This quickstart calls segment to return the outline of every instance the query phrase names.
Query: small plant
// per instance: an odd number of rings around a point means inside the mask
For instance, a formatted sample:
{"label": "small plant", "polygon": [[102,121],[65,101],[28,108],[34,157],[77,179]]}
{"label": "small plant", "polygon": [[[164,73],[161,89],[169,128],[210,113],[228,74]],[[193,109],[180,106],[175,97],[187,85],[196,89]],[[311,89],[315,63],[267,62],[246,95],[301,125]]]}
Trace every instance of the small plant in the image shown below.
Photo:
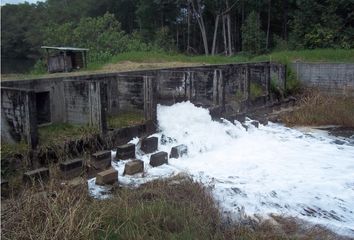
{"label": "small plant", "polygon": [[33,67],[33,69],[31,70],[30,74],[34,75],[38,75],[45,74],[47,70],[46,67],[46,65],[44,61],[45,60],[39,59],[35,64]]}
{"label": "small plant", "polygon": [[261,86],[259,84],[253,83],[251,81],[250,88],[250,98],[253,100],[258,97],[259,97],[263,95],[263,91]]}

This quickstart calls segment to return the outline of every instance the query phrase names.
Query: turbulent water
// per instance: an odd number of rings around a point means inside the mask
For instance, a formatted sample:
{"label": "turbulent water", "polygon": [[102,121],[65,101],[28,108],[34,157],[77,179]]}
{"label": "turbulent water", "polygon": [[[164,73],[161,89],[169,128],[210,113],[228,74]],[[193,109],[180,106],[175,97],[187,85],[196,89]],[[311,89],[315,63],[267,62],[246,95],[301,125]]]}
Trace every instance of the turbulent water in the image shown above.
{"label": "turbulent water", "polygon": [[[135,185],[158,178],[171,176],[183,172],[188,174],[198,181],[211,187],[214,197],[219,203],[223,211],[236,218],[245,214],[251,216],[255,215],[267,217],[271,213],[297,217],[316,224],[321,224],[341,234],[354,236],[354,137],[342,139],[328,135],[325,131],[313,130],[298,130],[271,123],[266,126],[260,125],[258,129],[248,122],[246,128],[238,122],[232,123],[225,120],[219,122],[213,121],[206,109],[196,107],[187,101],[169,107],[163,106],[158,106],[158,120],[160,132],[154,135],[159,137],[159,150],[170,152],[171,147],[181,144],[188,145],[188,155],[179,159],[169,159],[169,164],[154,168],[149,166],[149,155],[144,155],[138,151],[136,156],[145,161],[145,171],[144,178],[140,175],[130,176],[121,176],[124,169],[124,161],[111,163],[119,172],[119,180],[122,184]],[[94,179],[89,180],[91,192],[97,195],[102,189],[94,185]],[[138,138],[131,141],[138,144]]]}

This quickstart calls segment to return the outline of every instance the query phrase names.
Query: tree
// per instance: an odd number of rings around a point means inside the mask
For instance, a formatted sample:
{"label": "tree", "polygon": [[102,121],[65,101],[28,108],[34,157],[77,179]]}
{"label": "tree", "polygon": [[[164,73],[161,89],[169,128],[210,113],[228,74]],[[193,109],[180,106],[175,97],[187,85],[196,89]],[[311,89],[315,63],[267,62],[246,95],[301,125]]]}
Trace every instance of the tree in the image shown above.
{"label": "tree", "polygon": [[259,54],[263,52],[264,50],[265,33],[261,30],[259,16],[256,12],[252,11],[249,15],[245,21],[244,25],[242,27],[242,43],[243,51],[253,54]]}

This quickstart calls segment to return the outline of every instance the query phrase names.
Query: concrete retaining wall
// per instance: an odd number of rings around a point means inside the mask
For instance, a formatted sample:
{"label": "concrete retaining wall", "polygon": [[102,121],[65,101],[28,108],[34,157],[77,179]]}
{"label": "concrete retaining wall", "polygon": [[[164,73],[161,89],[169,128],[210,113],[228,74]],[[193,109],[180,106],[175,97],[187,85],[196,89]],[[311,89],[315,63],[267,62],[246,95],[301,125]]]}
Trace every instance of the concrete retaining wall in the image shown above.
{"label": "concrete retaining wall", "polygon": [[[29,103],[38,107],[37,112],[25,112],[36,120],[39,115],[50,122],[64,122],[76,124],[87,124],[100,126],[101,131],[105,131],[107,123],[106,119],[107,115],[116,116],[125,111],[137,110],[144,111],[145,120],[156,120],[156,104],[171,104],[189,99],[193,103],[201,106],[214,109],[218,114],[231,114],[241,111],[242,106],[247,106],[250,100],[250,85],[255,84],[261,89],[263,99],[270,99],[270,80],[274,78],[281,86],[285,86],[285,66],[266,62],[261,63],[253,63],[218,65],[140,71],[119,73],[98,74],[79,76],[16,81],[2,81],[2,90],[6,95],[10,88],[15,89],[20,89],[37,94]],[[2,111],[7,119],[12,117],[7,113],[17,108],[13,105],[6,105],[8,101],[3,99]],[[51,102],[46,105],[38,104],[38,101]],[[15,125],[10,120],[10,129]]]}
{"label": "concrete retaining wall", "polygon": [[5,88],[1,88],[1,106],[2,110],[1,114],[2,128],[2,139],[10,137],[17,141],[23,140],[27,141],[29,145],[35,147],[38,141],[36,115],[36,96],[34,91],[23,89]]}
{"label": "concrete retaining wall", "polygon": [[293,69],[297,75],[298,80],[300,80],[305,86],[316,87],[322,91],[329,94],[348,96],[354,96],[354,64],[336,63],[314,63],[296,62],[291,65]]}

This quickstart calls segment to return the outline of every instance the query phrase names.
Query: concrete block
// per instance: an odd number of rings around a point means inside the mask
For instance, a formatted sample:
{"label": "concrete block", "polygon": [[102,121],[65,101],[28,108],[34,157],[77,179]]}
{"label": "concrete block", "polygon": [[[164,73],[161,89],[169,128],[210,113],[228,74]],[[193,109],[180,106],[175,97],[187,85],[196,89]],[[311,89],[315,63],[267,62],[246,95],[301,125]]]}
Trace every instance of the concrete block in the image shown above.
{"label": "concrete block", "polygon": [[108,184],[110,185],[115,183],[118,182],[118,171],[113,168],[111,168],[107,170],[101,172],[96,175],[96,184],[99,185],[104,185]]}
{"label": "concrete block", "polygon": [[92,155],[92,159],[96,161],[104,160],[109,159],[111,159],[111,151],[109,150],[103,150],[105,151],[100,151],[93,154]]}
{"label": "concrete block", "polygon": [[79,176],[82,172],[83,163],[83,159],[77,158],[79,159],[68,160],[59,164],[59,167],[62,173],[63,177],[67,179],[69,178],[73,178]]}
{"label": "concrete block", "polygon": [[145,153],[147,154],[150,153],[157,151],[158,147],[158,138],[156,137],[147,137],[149,138],[144,138],[141,143],[141,150]]}
{"label": "concrete block", "polygon": [[47,168],[40,168],[38,169],[37,169],[25,172],[23,176],[23,181],[27,183],[29,183],[35,181],[44,181],[48,179],[49,177],[49,169]]}
{"label": "concrete block", "polygon": [[165,152],[160,152],[156,153],[152,155],[151,154],[150,161],[150,165],[154,167],[156,167],[162,165],[166,163],[167,165],[168,161],[168,154]]}
{"label": "concrete block", "polygon": [[111,159],[107,159],[103,160],[97,161],[92,161],[91,163],[94,168],[97,169],[103,170],[105,169],[109,169],[107,168],[111,167]]}
{"label": "concrete block", "polygon": [[188,149],[186,145],[182,144],[174,147],[172,147],[170,154],[170,158],[178,158],[188,154]]}
{"label": "concrete block", "polygon": [[119,160],[123,160],[135,158],[135,144],[125,144],[117,147],[116,159]]}
{"label": "concrete block", "polygon": [[8,197],[9,193],[9,184],[7,180],[3,179],[0,180],[1,182],[1,195],[2,199],[4,197]]}
{"label": "concrete block", "polygon": [[100,151],[93,154],[92,155],[91,164],[92,164],[94,168],[103,170],[108,168],[111,167],[111,151],[109,150],[103,150],[105,151]]}
{"label": "concrete block", "polygon": [[136,160],[132,160],[132,161],[125,164],[125,167],[123,175],[132,175],[137,173],[141,173],[144,172],[144,162],[142,160],[134,159]]}

